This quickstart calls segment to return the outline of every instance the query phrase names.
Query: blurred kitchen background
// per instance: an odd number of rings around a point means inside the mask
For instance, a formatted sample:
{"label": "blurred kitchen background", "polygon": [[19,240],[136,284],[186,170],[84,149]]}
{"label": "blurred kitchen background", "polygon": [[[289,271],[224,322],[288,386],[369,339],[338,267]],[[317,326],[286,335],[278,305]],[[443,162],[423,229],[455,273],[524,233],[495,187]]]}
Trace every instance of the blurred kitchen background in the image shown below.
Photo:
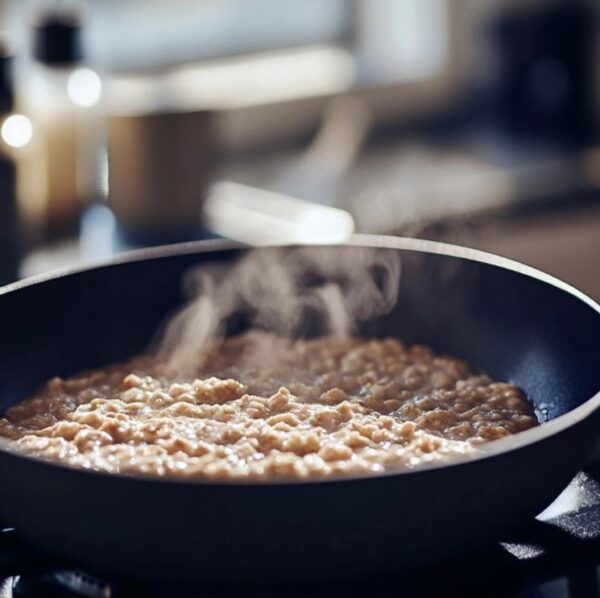
{"label": "blurred kitchen background", "polygon": [[55,268],[100,259],[129,248],[223,236],[253,244],[276,242],[333,242],[344,240],[352,231],[407,235],[451,241],[519,259],[559,276],[600,300],[600,3],[590,0],[134,0],[89,0],[85,2],[5,0],[0,1],[0,284]]}

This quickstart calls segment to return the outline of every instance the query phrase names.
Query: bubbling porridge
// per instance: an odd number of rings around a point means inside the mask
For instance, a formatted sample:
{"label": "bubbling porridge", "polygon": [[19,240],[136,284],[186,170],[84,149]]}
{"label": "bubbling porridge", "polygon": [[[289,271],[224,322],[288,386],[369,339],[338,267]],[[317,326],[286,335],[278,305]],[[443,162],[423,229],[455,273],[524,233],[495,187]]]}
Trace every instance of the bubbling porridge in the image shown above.
{"label": "bubbling porridge", "polygon": [[363,338],[330,336],[293,342],[265,333],[254,332],[216,343],[200,357],[196,372],[183,376],[166,363],[144,356],[119,364],[65,378],[53,378],[33,397],[10,408],[0,420],[0,436],[9,439],[12,449],[78,467],[106,472],[204,480],[227,479],[231,480],[306,479],[326,476],[375,474],[476,455],[480,444],[539,425],[532,406],[518,387],[473,372],[463,360],[435,354],[425,346],[406,346],[394,338],[368,340]]}

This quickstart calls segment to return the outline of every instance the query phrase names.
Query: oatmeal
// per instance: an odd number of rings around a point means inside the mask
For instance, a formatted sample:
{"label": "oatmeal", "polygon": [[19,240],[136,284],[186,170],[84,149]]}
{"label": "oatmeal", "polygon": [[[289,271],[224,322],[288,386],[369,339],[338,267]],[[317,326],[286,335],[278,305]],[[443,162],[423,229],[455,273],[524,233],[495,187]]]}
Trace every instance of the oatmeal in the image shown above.
{"label": "oatmeal", "polygon": [[80,467],[115,473],[126,473],[199,479],[249,479],[302,478],[346,474],[372,474],[477,454],[478,444],[522,431],[538,424],[531,406],[519,388],[473,373],[464,361],[435,354],[423,346],[406,347],[397,340],[327,337],[290,343],[267,334],[253,333],[219,343],[199,359],[198,369],[190,375],[179,374],[170,366],[148,357],[63,379],[54,377],[35,397],[11,407],[0,421],[0,436],[7,437],[16,450]]}

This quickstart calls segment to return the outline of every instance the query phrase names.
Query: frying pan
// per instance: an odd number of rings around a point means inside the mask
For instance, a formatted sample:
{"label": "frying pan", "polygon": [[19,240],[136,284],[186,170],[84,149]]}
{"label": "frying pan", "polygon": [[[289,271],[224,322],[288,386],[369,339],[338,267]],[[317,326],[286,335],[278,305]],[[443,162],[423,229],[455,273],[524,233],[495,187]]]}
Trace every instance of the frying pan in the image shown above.
{"label": "frying pan", "polygon": [[[14,526],[24,542],[89,569],[118,575],[240,581],[338,577],[392,571],[458,555],[497,540],[535,516],[559,494],[593,451],[600,422],[600,307],[584,295],[548,275],[506,259],[445,244],[400,238],[359,236],[351,242],[401,254],[402,272],[398,304],[390,314],[367,324],[364,334],[399,337],[409,343],[419,342],[464,359],[493,376],[520,385],[535,404],[544,425],[486,445],[481,456],[445,465],[377,476],[295,482],[238,483],[178,481],[112,475],[70,468],[12,452],[0,444],[0,518]],[[0,290],[0,411],[24,398],[48,378],[114,362],[143,351],[166,315],[181,303],[181,278],[192,266],[237,259],[246,249],[228,243],[204,242],[136,252],[103,265],[17,283]],[[333,250],[344,253],[349,246],[338,246]]]}

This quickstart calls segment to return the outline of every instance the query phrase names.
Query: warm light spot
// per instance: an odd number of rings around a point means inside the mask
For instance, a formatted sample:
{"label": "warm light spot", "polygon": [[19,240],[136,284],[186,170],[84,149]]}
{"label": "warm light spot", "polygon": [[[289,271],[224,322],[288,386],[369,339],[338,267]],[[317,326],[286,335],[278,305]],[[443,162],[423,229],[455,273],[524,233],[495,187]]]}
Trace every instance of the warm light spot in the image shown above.
{"label": "warm light spot", "polygon": [[91,107],[97,104],[100,99],[102,91],[102,85],[101,80],[97,73],[90,69],[86,68],[78,68],[70,75],[67,84],[67,92],[70,99],[76,104],[82,107]]}
{"label": "warm light spot", "polygon": [[15,148],[19,148],[23,147],[29,143],[33,134],[33,127],[30,119],[23,115],[15,114],[8,117],[3,123],[0,130],[0,133],[5,143],[10,146]]}

